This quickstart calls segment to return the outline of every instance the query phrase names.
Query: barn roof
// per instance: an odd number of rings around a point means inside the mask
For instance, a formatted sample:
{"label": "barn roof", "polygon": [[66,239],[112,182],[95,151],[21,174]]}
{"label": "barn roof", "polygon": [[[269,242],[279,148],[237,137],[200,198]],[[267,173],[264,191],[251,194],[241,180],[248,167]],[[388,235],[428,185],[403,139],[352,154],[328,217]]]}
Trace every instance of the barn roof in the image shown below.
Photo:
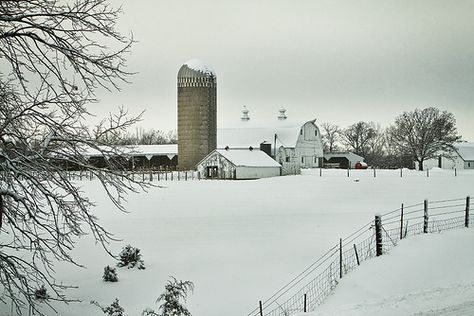
{"label": "barn roof", "polygon": [[[178,154],[178,144],[164,144],[162,145],[140,145],[120,146],[116,146],[113,150],[125,155],[132,156],[165,156],[172,157]],[[85,149],[84,155],[89,157],[98,156],[104,155],[97,149],[89,147]],[[112,151],[111,147],[105,146],[99,146],[100,149],[106,151]]]}
{"label": "barn roof", "polygon": [[264,152],[257,149],[250,150],[248,149],[216,149],[215,152],[217,152],[224,157],[230,162],[234,165],[238,167],[244,166],[249,167],[280,167],[280,164],[278,163]]}
{"label": "barn roof", "polygon": [[474,142],[463,142],[459,143],[456,143],[455,146],[456,150],[461,158],[465,161],[474,161]]}
{"label": "barn roof", "polygon": [[296,146],[301,127],[308,122],[315,122],[313,121],[291,121],[283,120],[261,121],[241,121],[235,124],[235,126],[226,128],[218,128],[217,137],[217,146],[222,148],[226,146],[237,148],[247,148],[251,146],[255,148],[259,148],[259,145],[263,142],[271,143],[273,147],[275,135],[277,135],[277,140],[276,147],[282,146],[291,148]]}

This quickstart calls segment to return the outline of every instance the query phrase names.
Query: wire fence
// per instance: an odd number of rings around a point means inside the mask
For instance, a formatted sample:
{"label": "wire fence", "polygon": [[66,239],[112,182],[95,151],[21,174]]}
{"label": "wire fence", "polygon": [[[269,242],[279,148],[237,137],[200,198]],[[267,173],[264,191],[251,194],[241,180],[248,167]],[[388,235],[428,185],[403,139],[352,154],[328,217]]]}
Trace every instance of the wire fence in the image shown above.
{"label": "wire fence", "polygon": [[[322,256],[264,301],[259,301],[259,305],[247,315],[252,316],[285,316],[297,313],[313,311],[331,294],[343,276],[356,268],[365,261],[388,252],[397,245],[400,240],[408,237],[424,233],[433,233],[473,226],[474,220],[469,216],[470,204],[470,196],[464,198],[434,201],[426,201],[417,204],[406,206],[402,204],[400,208],[380,215],[382,225],[377,225],[376,221],[371,221],[333,246]],[[377,243],[377,231],[382,238]]]}

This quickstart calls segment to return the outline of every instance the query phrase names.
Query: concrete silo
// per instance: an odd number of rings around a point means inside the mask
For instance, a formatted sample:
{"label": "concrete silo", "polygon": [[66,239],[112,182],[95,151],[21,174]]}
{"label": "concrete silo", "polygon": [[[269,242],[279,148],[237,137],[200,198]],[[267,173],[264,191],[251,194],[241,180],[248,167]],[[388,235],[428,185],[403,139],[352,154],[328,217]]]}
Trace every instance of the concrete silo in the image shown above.
{"label": "concrete silo", "polygon": [[183,64],[179,70],[177,79],[178,93],[178,169],[185,170],[194,169],[196,164],[209,153],[216,148],[217,142],[217,84],[216,75],[213,69],[205,64],[201,61],[194,59]]}

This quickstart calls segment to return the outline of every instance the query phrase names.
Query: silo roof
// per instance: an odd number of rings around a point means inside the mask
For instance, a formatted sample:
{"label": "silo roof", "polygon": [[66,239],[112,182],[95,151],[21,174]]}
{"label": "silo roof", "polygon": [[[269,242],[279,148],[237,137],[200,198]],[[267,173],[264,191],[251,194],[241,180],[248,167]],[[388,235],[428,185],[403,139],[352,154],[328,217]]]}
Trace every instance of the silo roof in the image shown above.
{"label": "silo roof", "polygon": [[202,61],[198,59],[191,59],[182,65],[178,72],[178,78],[203,78],[216,77],[216,74],[213,68],[209,66]]}

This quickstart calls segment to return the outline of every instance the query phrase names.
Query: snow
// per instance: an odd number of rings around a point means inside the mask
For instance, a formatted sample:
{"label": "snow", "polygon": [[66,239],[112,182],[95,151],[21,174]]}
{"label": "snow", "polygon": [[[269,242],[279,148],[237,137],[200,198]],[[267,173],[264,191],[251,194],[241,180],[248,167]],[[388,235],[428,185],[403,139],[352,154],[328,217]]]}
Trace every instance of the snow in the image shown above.
{"label": "snow", "polygon": [[[95,316],[104,315],[98,308],[89,304],[91,299],[108,306],[117,297],[129,316],[139,315],[147,307],[157,309],[155,303],[170,276],[194,282],[196,291],[189,296],[187,306],[194,316],[245,315],[257,306],[259,301],[267,298],[326,251],[334,244],[374,218],[374,214],[398,208],[401,203],[411,204],[421,202],[425,199],[434,200],[473,196],[474,172],[468,170],[458,171],[457,178],[451,170],[431,170],[429,178],[425,172],[405,170],[401,178],[399,170],[378,170],[375,179],[372,170],[351,170],[348,178],[346,170],[323,170],[321,178],[318,170],[303,170],[303,175],[270,178],[248,181],[161,181],[144,193],[130,195],[126,204],[127,214],[115,210],[96,180],[79,182],[83,189],[97,205],[93,212],[119,241],[110,243],[110,250],[117,255],[126,244],[140,249],[146,270],[117,268],[119,282],[102,282],[103,267],[117,264],[89,235],[78,240],[72,255],[86,268],[71,266],[61,262],[56,264],[58,282],[77,285],[77,289],[67,290],[67,296],[83,301],[66,305],[53,303],[59,315],[78,316],[86,315]],[[392,250],[390,254],[367,262],[346,276],[325,308],[327,315],[332,315],[331,299],[337,300],[337,293],[342,292],[345,298],[353,295],[360,299],[361,305],[357,307],[362,312],[372,304],[383,302],[387,308],[401,308],[406,301],[415,307],[410,311],[428,313],[422,300],[440,301],[432,308],[441,309],[457,304],[459,309],[468,308],[473,296],[469,284],[474,278],[464,261],[473,264],[472,254],[462,260],[452,252],[469,242],[472,250],[471,230],[461,230],[452,233],[427,235],[408,239]],[[423,266],[435,265],[426,271],[437,269],[438,273],[430,276],[414,272],[422,255],[427,257]],[[448,249],[435,258],[429,254],[428,246],[430,242]],[[10,315],[10,304],[0,304],[0,315]],[[459,274],[452,282],[445,275],[450,269]],[[387,289],[372,288],[370,282]],[[369,291],[376,294],[369,297],[362,296]],[[439,293],[433,300],[428,295]],[[351,284],[351,276],[358,278]],[[456,292],[459,296],[458,302],[454,299]],[[416,311],[417,304],[423,307]],[[396,263],[390,264],[392,257]]]}
{"label": "snow", "polygon": [[226,146],[237,148],[237,147],[244,148],[251,146],[258,148],[262,142],[270,143],[273,147],[275,134],[277,134],[277,147],[282,145],[291,148],[295,147],[300,134],[300,130],[307,121],[300,121],[278,120],[275,116],[275,120],[258,120],[240,121],[234,124],[230,127],[222,128],[218,128],[217,137],[218,147],[222,148]]}
{"label": "snow", "polygon": [[[163,144],[161,145],[144,145],[116,146],[114,150],[115,150],[126,155],[140,156],[169,155],[173,156],[178,154],[178,144]],[[102,156],[102,153],[94,148],[90,148],[85,149],[85,156]],[[109,147],[101,146],[99,148],[106,150],[104,151],[113,150]]]}
{"label": "snow", "polygon": [[349,315],[353,316],[362,315],[470,315],[474,315],[474,254],[471,247],[474,242],[474,229],[462,229],[436,234],[420,235],[404,240],[388,254],[368,261],[342,279],[334,292],[323,305],[318,308],[317,312],[300,314],[310,316]]}
{"label": "snow", "polygon": [[216,73],[213,68],[209,66],[202,61],[198,59],[191,59],[184,63],[184,65],[188,66],[190,69],[201,72],[208,75],[216,76]]}
{"label": "snow", "polygon": [[281,165],[274,160],[264,152],[257,149],[250,150],[248,149],[231,149],[227,150],[223,149],[217,149],[216,151],[220,153],[224,157],[236,166],[261,167],[279,167]]}

